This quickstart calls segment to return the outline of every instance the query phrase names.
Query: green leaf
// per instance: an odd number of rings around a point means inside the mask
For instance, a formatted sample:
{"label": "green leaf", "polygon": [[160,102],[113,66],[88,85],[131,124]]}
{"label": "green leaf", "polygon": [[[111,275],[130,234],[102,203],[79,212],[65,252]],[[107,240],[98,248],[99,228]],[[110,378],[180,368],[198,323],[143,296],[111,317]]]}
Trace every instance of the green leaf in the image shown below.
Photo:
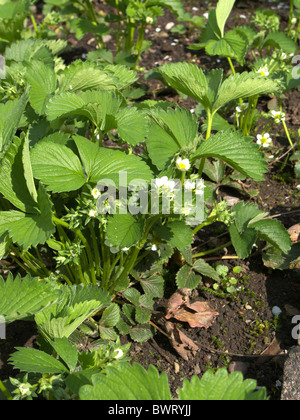
{"label": "green leaf", "polygon": [[295,41],[284,32],[282,31],[275,31],[277,32],[272,32],[268,34],[264,41],[262,49],[263,48],[270,46],[274,47],[276,49],[281,50],[287,54],[291,54],[296,52],[297,50],[297,45]]}
{"label": "green leaf", "polygon": [[52,205],[48,196],[43,186],[40,185],[38,192],[38,197],[37,202],[39,211],[34,214],[24,213],[17,211],[0,212],[0,233],[8,232],[11,239],[20,246],[27,250],[31,247],[35,247],[39,244],[44,244],[55,231],[55,227],[52,221]]}
{"label": "green leaf", "polygon": [[90,285],[85,287],[82,285],[64,288],[65,298],[63,302],[43,311],[36,315],[35,320],[39,330],[43,337],[48,341],[58,338],[68,337],[87,319],[95,312],[104,308],[110,304],[111,298],[107,292],[97,286]]}
{"label": "green leaf", "polygon": [[26,77],[31,87],[30,90],[30,103],[33,108],[38,115],[43,115],[46,109],[46,105],[48,102],[51,96],[56,90],[57,82],[56,75],[53,69],[45,64],[41,61],[33,60],[30,64],[26,74]]}
{"label": "green leaf", "polygon": [[250,143],[251,138],[243,137],[240,132],[225,131],[224,133],[217,133],[201,144],[201,145],[197,150],[193,157],[197,159],[203,157],[214,157],[222,160],[244,175],[258,181],[264,180],[264,175],[267,171],[267,165],[263,155],[256,144]]}
{"label": "green leaf", "polygon": [[96,63],[85,61],[87,62],[82,62],[81,60],[77,60],[65,69],[63,74],[60,80],[60,86],[59,88],[60,92],[72,91],[73,92],[79,91],[83,91],[95,89],[108,90],[113,90],[116,88],[114,78],[109,75],[104,71],[98,67]]}
{"label": "green leaf", "polygon": [[114,77],[114,82],[118,90],[121,90],[131,86],[132,85],[138,80],[138,76],[137,76],[136,72],[123,65],[114,65],[110,64],[110,65],[105,66],[104,71],[110,74]]}
{"label": "green leaf", "polygon": [[204,74],[202,70],[197,66],[190,63],[178,63],[166,64],[159,68],[158,70],[162,75],[167,82],[175,89],[196,100],[202,103],[202,101],[206,94],[208,88],[206,79]]}
{"label": "green leaf", "polygon": [[54,374],[64,373],[68,372],[67,368],[60,362],[53,357],[46,353],[37,349],[20,347],[16,347],[17,352],[13,353],[9,360],[9,361],[15,368],[25,372],[33,373]]}
{"label": "green leaf", "polygon": [[216,55],[224,57],[229,57],[236,60],[241,64],[243,64],[248,45],[248,41],[246,36],[241,32],[237,29],[227,32],[224,38],[216,40],[212,40],[207,43],[205,49],[207,54],[212,56]]}
{"label": "green leaf", "polygon": [[96,370],[90,369],[88,370],[84,370],[76,372],[72,372],[71,374],[66,377],[65,382],[67,387],[76,395],[80,394],[79,393],[80,388],[85,385],[92,385],[92,381],[91,379],[93,375],[97,374]]}
{"label": "green leaf", "polygon": [[166,372],[159,376],[157,369],[151,365],[147,371],[140,365],[134,363],[132,367],[129,363],[122,363],[112,366],[108,366],[106,370],[106,375],[100,374],[92,378],[93,385],[85,385],[80,390],[80,400],[138,400],[170,400],[171,396],[168,383],[168,378]]}
{"label": "green leaf", "polygon": [[287,254],[283,254],[277,247],[273,247],[265,252],[263,256],[264,265],[268,267],[275,269],[283,270],[299,268],[300,266],[300,244],[293,244],[291,250]]}
{"label": "green leaf", "polygon": [[161,238],[169,244],[171,244],[173,248],[177,248],[180,251],[182,251],[189,247],[193,241],[193,232],[190,226],[186,225],[184,221],[174,221],[169,223],[164,227],[160,227],[158,231]]}
{"label": "green leaf", "polygon": [[130,331],[129,333],[132,340],[136,341],[141,343],[146,341],[153,337],[154,334],[153,333],[151,326],[148,324],[142,324],[144,325],[139,324],[139,325],[134,326]]}
{"label": "green leaf", "polygon": [[168,8],[180,18],[182,18],[185,14],[185,10],[181,1],[182,0],[149,0],[147,4],[148,7],[155,6],[157,5],[162,6]]}
{"label": "green leaf", "polygon": [[197,287],[200,283],[202,279],[202,277],[201,276],[194,273],[193,268],[188,265],[184,265],[178,272],[176,276],[176,283],[179,289],[180,288],[187,288],[192,290]]}
{"label": "green leaf", "polygon": [[70,371],[74,371],[76,367],[78,359],[78,352],[77,348],[70,343],[68,339],[64,337],[65,338],[57,338],[53,341],[49,342],[59,356],[67,365],[69,367]]}
{"label": "green leaf", "polygon": [[146,278],[140,278],[139,280],[144,292],[148,297],[153,298],[162,298],[164,294],[164,281],[163,277],[155,274],[154,275]]}
{"label": "green leaf", "polygon": [[134,217],[129,214],[123,215],[119,214],[114,215],[108,220],[106,233],[107,237],[112,245],[121,249],[130,247],[137,244],[143,237],[144,231],[144,220],[139,218]]}
{"label": "green leaf", "polygon": [[278,89],[277,83],[269,78],[263,77],[255,73],[249,72],[251,73],[245,72],[229,76],[222,84],[218,92],[218,94],[212,108],[212,111],[215,112],[228,103],[232,101],[240,98],[242,99],[264,94],[276,93]]}
{"label": "green leaf", "polygon": [[29,156],[28,158],[29,149],[27,137],[23,137],[22,139],[15,137],[13,142],[10,145],[2,161],[0,168],[0,176],[1,180],[0,187],[0,191],[4,196],[8,200],[16,207],[22,211],[33,213],[37,212],[36,193],[31,172],[31,166]]}
{"label": "green leaf", "polygon": [[125,142],[132,146],[136,146],[141,143],[144,143],[148,134],[148,122],[146,116],[144,112],[137,109],[138,108],[132,107],[134,108],[125,108],[120,111],[119,112],[116,117],[117,125],[117,129],[119,137]]}
{"label": "green leaf", "polygon": [[32,278],[28,275],[22,280],[19,274],[14,280],[12,275],[10,273],[6,281],[0,276],[0,294],[1,298],[0,303],[0,313],[5,319],[7,323],[30,317],[50,306],[56,303],[62,294],[60,290],[44,280],[40,281],[36,278]]}
{"label": "green leaf", "polygon": [[240,259],[244,259],[248,257],[250,255],[254,245],[257,239],[257,232],[253,229],[247,229],[244,231],[240,233],[235,224],[234,224],[230,227],[229,231],[231,236],[232,243]]}
{"label": "green leaf", "polygon": [[193,265],[193,269],[202,275],[211,278],[216,281],[219,281],[220,279],[219,275],[215,269],[205,261],[202,259],[198,259]]}
{"label": "green leaf", "polygon": [[[134,180],[143,180],[149,183],[153,178],[153,174],[146,162],[136,155],[129,155],[122,151],[105,148],[100,148],[97,153],[94,166],[91,175],[90,182],[98,183],[101,179],[108,179],[113,181],[118,188],[121,174],[123,178],[124,173],[127,172],[127,185]],[[122,179],[123,185],[126,183],[122,177]]]}
{"label": "green leaf", "polygon": [[84,185],[86,181],[81,162],[71,149],[63,145],[50,142],[39,142],[31,151],[31,158],[34,177],[42,181],[50,191],[58,193],[59,192],[66,192],[78,190]]}
{"label": "green leaf", "polygon": [[162,109],[158,109],[151,112],[150,117],[151,119],[147,141],[147,146],[150,157],[154,164],[161,170],[165,169],[169,165],[175,154],[181,151],[182,149],[194,146],[194,142],[198,132],[198,124],[197,120],[189,111],[179,108],[174,109],[176,110],[170,109],[167,112]]}
{"label": "green leaf", "polygon": [[20,121],[23,114],[25,110],[28,100],[28,92],[26,91],[20,98],[12,101],[8,101],[0,104],[0,153],[9,145],[19,126]]}
{"label": "green leaf", "polygon": [[256,391],[257,384],[255,380],[250,379],[244,380],[243,375],[239,372],[235,372],[228,374],[227,369],[221,368],[215,374],[212,370],[208,370],[201,379],[195,375],[192,378],[190,382],[185,378],[183,382],[183,387],[178,389],[179,400],[200,400],[204,401],[215,400],[215,401],[222,400],[224,401],[229,400],[267,400],[266,389],[262,388]]}
{"label": "green leaf", "polygon": [[221,38],[222,36],[223,38],[224,34],[225,25],[235,3],[235,0],[218,0],[218,2],[215,11],[216,22],[218,26],[220,32]]}
{"label": "green leaf", "polygon": [[279,221],[275,219],[264,219],[266,220],[261,220],[254,223],[250,223],[251,228],[255,229],[261,239],[265,239],[269,243],[278,248],[284,253],[288,253],[291,248],[291,239],[289,233]]}
{"label": "green leaf", "polygon": [[114,303],[115,304],[111,304],[108,308],[107,307],[103,313],[99,322],[100,328],[101,326],[106,327],[111,327],[116,326],[119,321],[120,317],[120,309],[118,305]]}
{"label": "green leaf", "polygon": [[262,219],[268,215],[268,213],[264,212],[263,212],[253,203],[245,203],[241,201],[232,207],[232,211],[234,212],[235,218],[235,225],[236,225],[239,232],[243,232],[248,226],[250,222],[250,221],[254,222],[259,220]]}
{"label": "green leaf", "polygon": [[[143,160],[135,155],[128,155],[123,152],[106,148],[101,148],[96,144],[81,136],[75,136],[74,140],[77,146],[87,177],[87,182],[96,183],[103,179],[108,179],[113,181],[118,188],[121,174],[127,173],[127,185],[132,181],[138,179],[144,180],[150,182],[153,177],[152,171]],[[123,186],[125,182],[122,174],[122,178]]]}

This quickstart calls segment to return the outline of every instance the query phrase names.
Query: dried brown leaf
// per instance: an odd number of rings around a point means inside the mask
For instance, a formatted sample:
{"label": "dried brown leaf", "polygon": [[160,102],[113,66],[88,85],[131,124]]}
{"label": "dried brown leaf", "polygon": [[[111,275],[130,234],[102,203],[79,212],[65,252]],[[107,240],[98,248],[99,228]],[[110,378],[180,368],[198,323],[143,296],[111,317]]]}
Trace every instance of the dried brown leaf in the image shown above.
{"label": "dried brown leaf", "polygon": [[214,311],[212,307],[206,302],[198,302],[200,301],[190,304],[188,303],[183,305],[175,311],[174,311],[172,315],[175,319],[179,321],[188,323],[192,328],[204,328],[206,329],[210,327],[214,321],[218,313]]}
{"label": "dried brown leaf", "polygon": [[167,313],[165,317],[166,319],[170,319],[173,315],[181,306],[185,304],[189,304],[189,295],[190,297],[192,291],[191,290],[186,288],[181,288],[183,289],[178,289],[169,299],[167,303],[166,308]]}
{"label": "dried brown leaf", "polygon": [[170,342],[172,346],[175,350],[183,359],[187,361],[194,358],[199,348],[194,342],[178,329],[176,325],[170,322],[166,322],[165,326],[168,334]]}
{"label": "dried brown leaf", "polygon": [[300,239],[300,224],[296,224],[288,229],[289,235],[290,233],[291,241],[294,243],[298,242]]}

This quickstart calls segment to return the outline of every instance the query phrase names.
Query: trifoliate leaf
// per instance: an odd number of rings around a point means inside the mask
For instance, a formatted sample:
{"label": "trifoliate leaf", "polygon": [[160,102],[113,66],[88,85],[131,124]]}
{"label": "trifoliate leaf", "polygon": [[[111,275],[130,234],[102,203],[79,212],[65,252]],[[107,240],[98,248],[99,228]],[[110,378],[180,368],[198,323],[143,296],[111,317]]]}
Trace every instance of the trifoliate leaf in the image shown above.
{"label": "trifoliate leaf", "polygon": [[267,172],[267,164],[257,145],[250,142],[251,138],[242,137],[240,132],[225,131],[224,133],[218,133],[212,136],[207,140],[203,142],[196,152],[193,158],[208,157],[214,157],[222,160],[244,175],[258,181],[264,180],[263,174]]}

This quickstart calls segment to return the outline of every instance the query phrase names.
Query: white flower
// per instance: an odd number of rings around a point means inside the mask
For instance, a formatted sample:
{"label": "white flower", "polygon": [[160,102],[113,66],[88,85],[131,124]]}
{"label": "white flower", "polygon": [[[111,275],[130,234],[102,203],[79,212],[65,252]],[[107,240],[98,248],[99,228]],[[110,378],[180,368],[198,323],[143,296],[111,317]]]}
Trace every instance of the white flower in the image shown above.
{"label": "white flower", "polygon": [[295,17],[294,16],[291,20],[291,24],[294,25],[297,23],[297,18]]}
{"label": "white flower", "polygon": [[155,181],[155,184],[157,188],[161,188],[167,190],[171,190],[169,191],[173,192],[176,186],[176,182],[172,180],[168,180],[170,179],[166,176],[165,176],[161,178],[157,178]]}
{"label": "white flower", "polygon": [[114,358],[117,359],[121,358],[124,354],[124,352],[120,349],[116,349],[115,352],[117,353]]}
{"label": "white flower", "polygon": [[185,208],[182,210],[182,214],[186,216],[189,216],[192,210],[191,208]]}
{"label": "white flower", "polygon": [[190,180],[186,180],[184,184],[184,188],[185,190],[190,191],[195,190],[196,186],[196,183]]}
{"label": "white flower", "polygon": [[209,17],[209,13],[207,12],[203,14],[203,18],[204,16],[207,20]]}
{"label": "white flower", "polygon": [[196,188],[196,195],[202,195],[204,194],[205,184],[203,180],[199,180],[197,183]]}
{"label": "white flower", "polygon": [[262,75],[260,76],[269,76],[269,70],[267,65],[263,66],[265,67],[260,67],[258,71],[256,72]]}
{"label": "white flower", "polygon": [[153,18],[149,16],[146,18],[146,23],[149,24],[153,24]]}
{"label": "white flower", "polygon": [[282,52],[280,56],[280,59],[283,60],[287,59],[287,54],[283,52]]}
{"label": "white flower", "polygon": [[272,142],[272,139],[268,133],[263,134],[265,135],[257,135],[257,144],[258,144],[266,148],[270,146]]}
{"label": "white flower", "polygon": [[275,119],[275,123],[277,123],[277,124],[281,122],[285,121],[286,117],[286,114],[284,112],[278,111],[273,111],[275,110],[271,111],[271,116]]}
{"label": "white flower", "polygon": [[236,111],[239,113],[241,113],[247,110],[249,106],[249,104],[247,103],[242,103],[241,105],[236,107]]}
{"label": "white flower", "polygon": [[94,188],[91,193],[94,198],[97,199],[100,197],[101,193],[97,188]]}
{"label": "white flower", "polygon": [[21,385],[20,383],[19,390],[22,396],[24,396],[29,393],[30,389],[29,384],[27,383],[22,383]]}
{"label": "white flower", "polygon": [[90,210],[89,213],[89,217],[94,218],[96,217],[98,213],[97,210]]}
{"label": "white flower", "polygon": [[153,244],[151,248],[151,250],[155,252],[155,251],[159,250],[158,249],[157,245]]}
{"label": "white flower", "polygon": [[191,167],[191,165],[188,159],[182,159],[180,156],[176,161],[176,165],[179,170],[182,171],[188,171]]}
{"label": "white flower", "polygon": [[126,252],[129,251],[130,248],[126,247],[122,249],[122,252]]}

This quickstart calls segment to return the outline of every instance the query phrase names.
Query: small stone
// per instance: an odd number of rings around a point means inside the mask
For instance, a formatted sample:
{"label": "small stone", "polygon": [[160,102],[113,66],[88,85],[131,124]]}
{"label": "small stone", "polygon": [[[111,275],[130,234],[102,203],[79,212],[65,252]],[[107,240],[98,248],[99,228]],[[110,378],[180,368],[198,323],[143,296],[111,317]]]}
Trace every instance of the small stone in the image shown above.
{"label": "small stone", "polygon": [[277,306],[274,306],[272,309],[272,313],[274,316],[278,316],[282,313],[281,309]]}
{"label": "small stone", "polygon": [[176,374],[178,374],[180,371],[180,367],[178,363],[176,362],[174,362],[174,369]]}
{"label": "small stone", "polygon": [[199,364],[197,364],[194,369],[194,372],[192,372],[196,375],[198,375],[202,372],[201,371]]}
{"label": "small stone", "polygon": [[112,36],[110,35],[104,35],[102,38],[104,43],[106,43],[112,40]]}
{"label": "small stone", "polygon": [[175,23],[174,22],[170,22],[166,24],[165,29],[168,31],[172,29],[175,25]]}

